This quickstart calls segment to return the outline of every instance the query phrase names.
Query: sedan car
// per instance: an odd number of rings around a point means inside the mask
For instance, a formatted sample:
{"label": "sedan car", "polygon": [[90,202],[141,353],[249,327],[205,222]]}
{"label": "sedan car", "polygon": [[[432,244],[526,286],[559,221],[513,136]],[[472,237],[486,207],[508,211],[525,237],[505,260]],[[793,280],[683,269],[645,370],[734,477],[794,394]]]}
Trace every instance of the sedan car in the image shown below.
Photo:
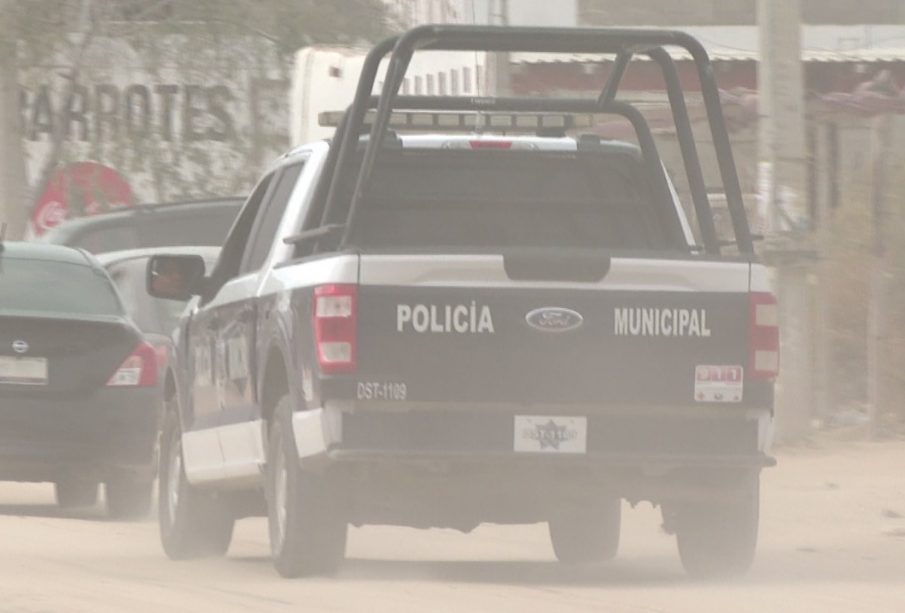
{"label": "sedan car", "polygon": [[68,220],[48,231],[39,238],[40,242],[83,248],[95,254],[121,250],[167,246],[205,245],[216,246],[221,244],[244,202],[244,198],[222,198],[188,202],[157,204],[146,204],[102,214]]}
{"label": "sedan car", "polygon": [[104,482],[108,514],[112,517],[138,517],[149,511],[154,473],[156,441],[161,411],[156,353],[127,312],[109,275],[96,259],[85,251],[53,245],[9,242],[0,243],[0,480],[55,483],[57,501],[62,507],[89,506],[97,501],[99,484]]}

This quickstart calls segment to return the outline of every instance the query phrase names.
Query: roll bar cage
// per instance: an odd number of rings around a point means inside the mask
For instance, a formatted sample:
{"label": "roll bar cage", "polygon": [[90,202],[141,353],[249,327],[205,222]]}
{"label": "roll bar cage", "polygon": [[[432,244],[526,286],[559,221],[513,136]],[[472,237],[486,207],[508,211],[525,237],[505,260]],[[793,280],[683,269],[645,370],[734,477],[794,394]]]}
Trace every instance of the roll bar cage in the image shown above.
{"label": "roll bar cage", "polygon": [[[655,193],[668,199],[669,190],[651,130],[640,111],[630,104],[616,100],[621,80],[632,57],[645,54],[661,67],[704,249],[709,254],[720,254],[720,246],[683,91],[673,59],[664,47],[678,47],[688,52],[695,63],[738,249],[741,254],[754,255],[753,243],[744,208],[742,195],[713,69],[706,50],[694,37],[680,31],[613,28],[553,28],[437,25],[420,26],[375,45],[366,58],[353,101],[336,132],[321,181],[316,190],[312,210],[298,236],[324,235],[317,228],[343,229],[341,246],[348,244],[358,210],[388,130],[393,107],[415,110],[470,111],[506,110],[516,112],[599,113],[619,115],[633,123],[644,159],[656,180]],[[414,51],[460,51],[575,53],[616,54],[615,66],[597,99],[575,99],[512,97],[400,96],[399,90]],[[344,221],[337,206],[342,176],[353,167],[367,111],[377,108]],[[389,54],[390,58],[381,95],[372,95],[381,61]]]}

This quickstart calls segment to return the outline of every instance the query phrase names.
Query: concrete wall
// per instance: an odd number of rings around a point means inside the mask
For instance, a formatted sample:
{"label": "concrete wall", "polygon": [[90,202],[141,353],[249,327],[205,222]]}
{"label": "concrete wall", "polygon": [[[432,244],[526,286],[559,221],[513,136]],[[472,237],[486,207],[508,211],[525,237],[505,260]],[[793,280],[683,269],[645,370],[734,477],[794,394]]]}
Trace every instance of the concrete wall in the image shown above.
{"label": "concrete wall", "polygon": [[72,58],[49,55],[36,62],[20,59],[20,113],[30,181],[35,183],[52,149],[51,139],[55,128],[61,128],[64,135],[60,163],[96,161],[116,169],[130,185],[137,202],[159,202],[214,196],[245,195],[267,165],[288,147],[289,69],[274,46],[261,38],[242,37],[216,39],[201,36],[196,40],[182,36],[137,32],[129,39],[98,38],[93,42],[71,95],[66,101],[69,84],[64,77]]}
{"label": "concrete wall", "polygon": [[[841,116],[834,120],[836,135],[836,161],[834,167],[835,199],[830,205],[841,209],[854,203],[865,203],[870,189],[871,142],[869,122],[865,117]],[[758,160],[757,125],[752,125],[731,134],[733,152],[753,231],[758,232],[763,229],[758,226],[761,222],[755,214],[758,185],[757,164]],[[674,181],[686,207],[691,212],[691,202],[681,155],[675,135],[670,132],[662,132],[655,135],[661,156]],[[722,185],[709,131],[704,123],[695,123],[696,140],[707,187],[714,193],[719,193]],[[731,239],[732,232],[727,213],[718,211],[717,226],[722,238]],[[812,118],[807,123],[809,159],[813,159],[815,142],[812,131],[816,126],[816,120]],[[816,186],[809,178],[805,199],[809,210],[815,206]],[[718,196],[714,198],[714,205],[721,200]]]}

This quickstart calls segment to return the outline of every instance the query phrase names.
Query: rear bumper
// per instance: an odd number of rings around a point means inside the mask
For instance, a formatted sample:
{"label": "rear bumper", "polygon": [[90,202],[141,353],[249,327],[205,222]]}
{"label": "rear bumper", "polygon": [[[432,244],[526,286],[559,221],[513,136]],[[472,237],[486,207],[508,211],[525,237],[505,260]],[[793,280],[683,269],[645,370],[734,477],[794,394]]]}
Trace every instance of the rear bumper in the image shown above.
{"label": "rear bumper", "polygon": [[748,454],[674,454],[594,453],[562,455],[505,452],[476,454],[463,452],[421,452],[376,450],[372,449],[360,450],[333,448],[326,452],[325,457],[335,463],[394,463],[420,465],[454,464],[464,466],[486,464],[498,466],[552,466],[564,468],[573,467],[641,468],[655,471],[664,469],[693,468],[757,469],[776,466],[775,458],[763,452]]}
{"label": "rear bumper", "polygon": [[325,409],[296,413],[293,422],[300,459],[309,461],[403,463],[486,464],[627,467],[649,468],[653,470],[702,467],[731,468],[759,468],[771,466],[776,462],[767,454],[772,420],[770,410],[717,411],[683,410],[638,410],[630,412],[576,411],[566,414],[582,418],[586,425],[585,444],[580,452],[534,451],[516,451],[516,415],[548,415],[542,408],[524,408],[520,410],[461,410],[371,411],[329,406]]}
{"label": "rear bumper", "polygon": [[72,396],[36,394],[5,395],[0,400],[0,480],[35,481],[53,481],[71,475],[102,480],[114,473],[126,471],[145,476],[153,476],[157,437],[162,411],[161,394],[158,388],[121,388],[101,390],[92,394]]}
{"label": "rear bumper", "polygon": [[765,422],[770,420],[770,411],[719,414],[707,411],[641,411],[633,413],[585,413],[587,428],[584,452],[540,451],[516,451],[516,415],[545,414],[542,410],[503,411],[453,410],[390,412],[360,410],[350,411],[336,407],[296,413],[292,419],[301,465],[329,474],[352,524],[393,524],[423,527],[449,527],[467,530],[483,522],[522,523],[545,521],[564,511],[585,508],[597,498],[614,496],[634,502],[649,501],[663,505],[680,504],[684,501],[725,500],[738,496],[762,468],[776,464],[762,446]]}

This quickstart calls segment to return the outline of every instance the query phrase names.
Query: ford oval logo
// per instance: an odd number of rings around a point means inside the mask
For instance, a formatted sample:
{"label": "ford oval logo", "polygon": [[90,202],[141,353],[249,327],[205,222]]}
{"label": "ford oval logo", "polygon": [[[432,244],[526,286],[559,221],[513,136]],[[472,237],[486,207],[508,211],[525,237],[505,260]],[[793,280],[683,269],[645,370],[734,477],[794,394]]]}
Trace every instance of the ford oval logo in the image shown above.
{"label": "ford oval logo", "polygon": [[17,340],[12,343],[12,348],[15,353],[22,354],[26,353],[29,349],[29,346],[27,342],[23,340]]}
{"label": "ford oval logo", "polygon": [[583,322],[583,318],[581,314],[573,310],[559,307],[545,307],[533,310],[526,315],[526,320],[529,325],[538,330],[549,332],[566,332],[576,329],[581,326]]}

